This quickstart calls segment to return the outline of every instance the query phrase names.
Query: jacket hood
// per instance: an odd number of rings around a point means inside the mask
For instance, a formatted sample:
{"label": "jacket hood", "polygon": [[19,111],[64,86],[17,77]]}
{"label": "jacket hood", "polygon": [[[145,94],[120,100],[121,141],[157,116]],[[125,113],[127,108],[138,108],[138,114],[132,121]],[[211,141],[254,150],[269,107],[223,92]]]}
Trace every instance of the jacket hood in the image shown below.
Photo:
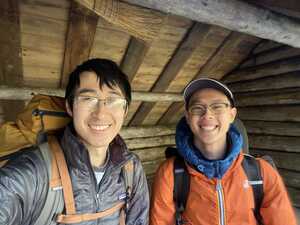
{"label": "jacket hood", "polygon": [[[86,148],[76,135],[76,132],[71,122],[65,129],[61,138],[61,144],[64,150],[68,164],[75,168],[82,169],[88,165],[90,160],[88,152]],[[110,149],[108,151],[110,162],[114,164],[114,166],[123,165],[123,163],[129,159],[130,155],[126,145],[124,141],[119,134],[117,135],[110,144],[108,148]]]}
{"label": "jacket hood", "polygon": [[193,141],[193,134],[186,121],[184,116],[179,122],[176,129],[176,137],[175,135],[177,149],[179,154],[190,164],[198,171],[202,173],[209,178],[216,178],[221,179],[236,158],[239,154],[241,150],[243,142],[242,136],[236,128],[232,124],[230,127],[228,133],[229,148],[224,159],[220,160],[209,160],[204,157],[198,149],[194,146]]}

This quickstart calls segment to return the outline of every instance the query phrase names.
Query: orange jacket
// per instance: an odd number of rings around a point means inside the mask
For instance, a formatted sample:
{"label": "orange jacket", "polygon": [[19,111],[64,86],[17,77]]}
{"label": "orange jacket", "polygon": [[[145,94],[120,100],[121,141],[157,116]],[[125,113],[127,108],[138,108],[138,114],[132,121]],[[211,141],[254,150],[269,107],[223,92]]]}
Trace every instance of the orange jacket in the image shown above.
{"label": "orange jacket", "polygon": [[[256,225],[257,223],[253,212],[254,204],[253,194],[251,186],[247,185],[247,177],[241,164],[244,156],[241,153],[232,164],[221,180],[213,179],[209,179],[201,173],[188,166],[188,171],[190,175],[190,191],[188,197],[186,208],[183,214],[183,218],[187,225],[220,225],[220,209],[217,191],[216,192],[217,183],[221,183],[222,201],[224,206],[225,216],[225,225]],[[260,211],[264,225],[297,225],[296,218],[292,207],[280,175],[268,163],[259,158],[264,185],[264,197]],[[173,169],[174,157],[165,161],[157,171],[153,186],[150,215],[150,225],[175,225],[175,208],[173,200],[173,190],[174,182]]]}

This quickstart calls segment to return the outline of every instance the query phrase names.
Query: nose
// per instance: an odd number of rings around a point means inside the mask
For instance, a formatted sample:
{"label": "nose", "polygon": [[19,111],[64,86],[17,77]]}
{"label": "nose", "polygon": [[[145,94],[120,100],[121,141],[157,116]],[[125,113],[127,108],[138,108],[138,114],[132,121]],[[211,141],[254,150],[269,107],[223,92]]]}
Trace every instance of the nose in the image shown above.
{"label": "nose", "polygon": [[209,107],[206,107],[205,113],[202,115],[202,118],[212,118],[214,115],[215,114],[211,111]]}
{"label": "nose", "polygon": [[105,102],[100,100],[101,99],[99,99],[96,105],[93,107],[92,112],[95,114],[101,114],[105,108]]}

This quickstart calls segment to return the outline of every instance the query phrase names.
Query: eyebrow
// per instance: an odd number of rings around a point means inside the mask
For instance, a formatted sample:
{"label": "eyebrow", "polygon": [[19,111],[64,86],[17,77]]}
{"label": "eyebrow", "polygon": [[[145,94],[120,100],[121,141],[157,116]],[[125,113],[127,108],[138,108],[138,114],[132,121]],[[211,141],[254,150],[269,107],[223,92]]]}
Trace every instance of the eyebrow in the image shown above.
{"label": "eyebrow", "polygon": [[[84,89],[80,89],[78,92],[78,94],[86,94],[84,93],[96,94],[97,96],[97,91],[93,89],[83,88]],[[123,97],[123,95],[119,92],[114,90],[110,90],[108,93],[113,95],[117,95],[121,97]]]}

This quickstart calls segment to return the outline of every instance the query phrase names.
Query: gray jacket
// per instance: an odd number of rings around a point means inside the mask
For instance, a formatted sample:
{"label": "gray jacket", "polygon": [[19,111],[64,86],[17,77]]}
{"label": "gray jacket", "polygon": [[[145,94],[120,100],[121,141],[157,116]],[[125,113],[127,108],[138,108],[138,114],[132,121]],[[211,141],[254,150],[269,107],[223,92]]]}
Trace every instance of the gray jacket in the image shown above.
{"label": "gray jacket", "polygon": [[[147,182],[140,162],[137,156],[127,150],[126,145],[118,135],[110,145],[109,149],[109,161],[106,168],[105,173],[99,185],[97,185],[93,170],[90,161],[88,152],[73,134],[74,132],[72,126],[68,126],[65,130],[60,140],[61,145],[65,155],[72,183],[76,209],[76,213],[92,213],[102,211],[115,205],[119,200],[126,193],[124,181],[121,171],[122,166],[130,159],[134,161],[134,167],[133,188],[126,215],[126,225],[148,225],[149,200]],[[40,213],[45,200],[48,188],[48,176],[45,162],[39,150],[27,149],[16,158],[12,160],[4,167],[0,169],[0,225],[32,225]],[[119,212],[115,212],[114,214],[97,220],[86,222],[78,223],[75,225],[119,225]]]}

